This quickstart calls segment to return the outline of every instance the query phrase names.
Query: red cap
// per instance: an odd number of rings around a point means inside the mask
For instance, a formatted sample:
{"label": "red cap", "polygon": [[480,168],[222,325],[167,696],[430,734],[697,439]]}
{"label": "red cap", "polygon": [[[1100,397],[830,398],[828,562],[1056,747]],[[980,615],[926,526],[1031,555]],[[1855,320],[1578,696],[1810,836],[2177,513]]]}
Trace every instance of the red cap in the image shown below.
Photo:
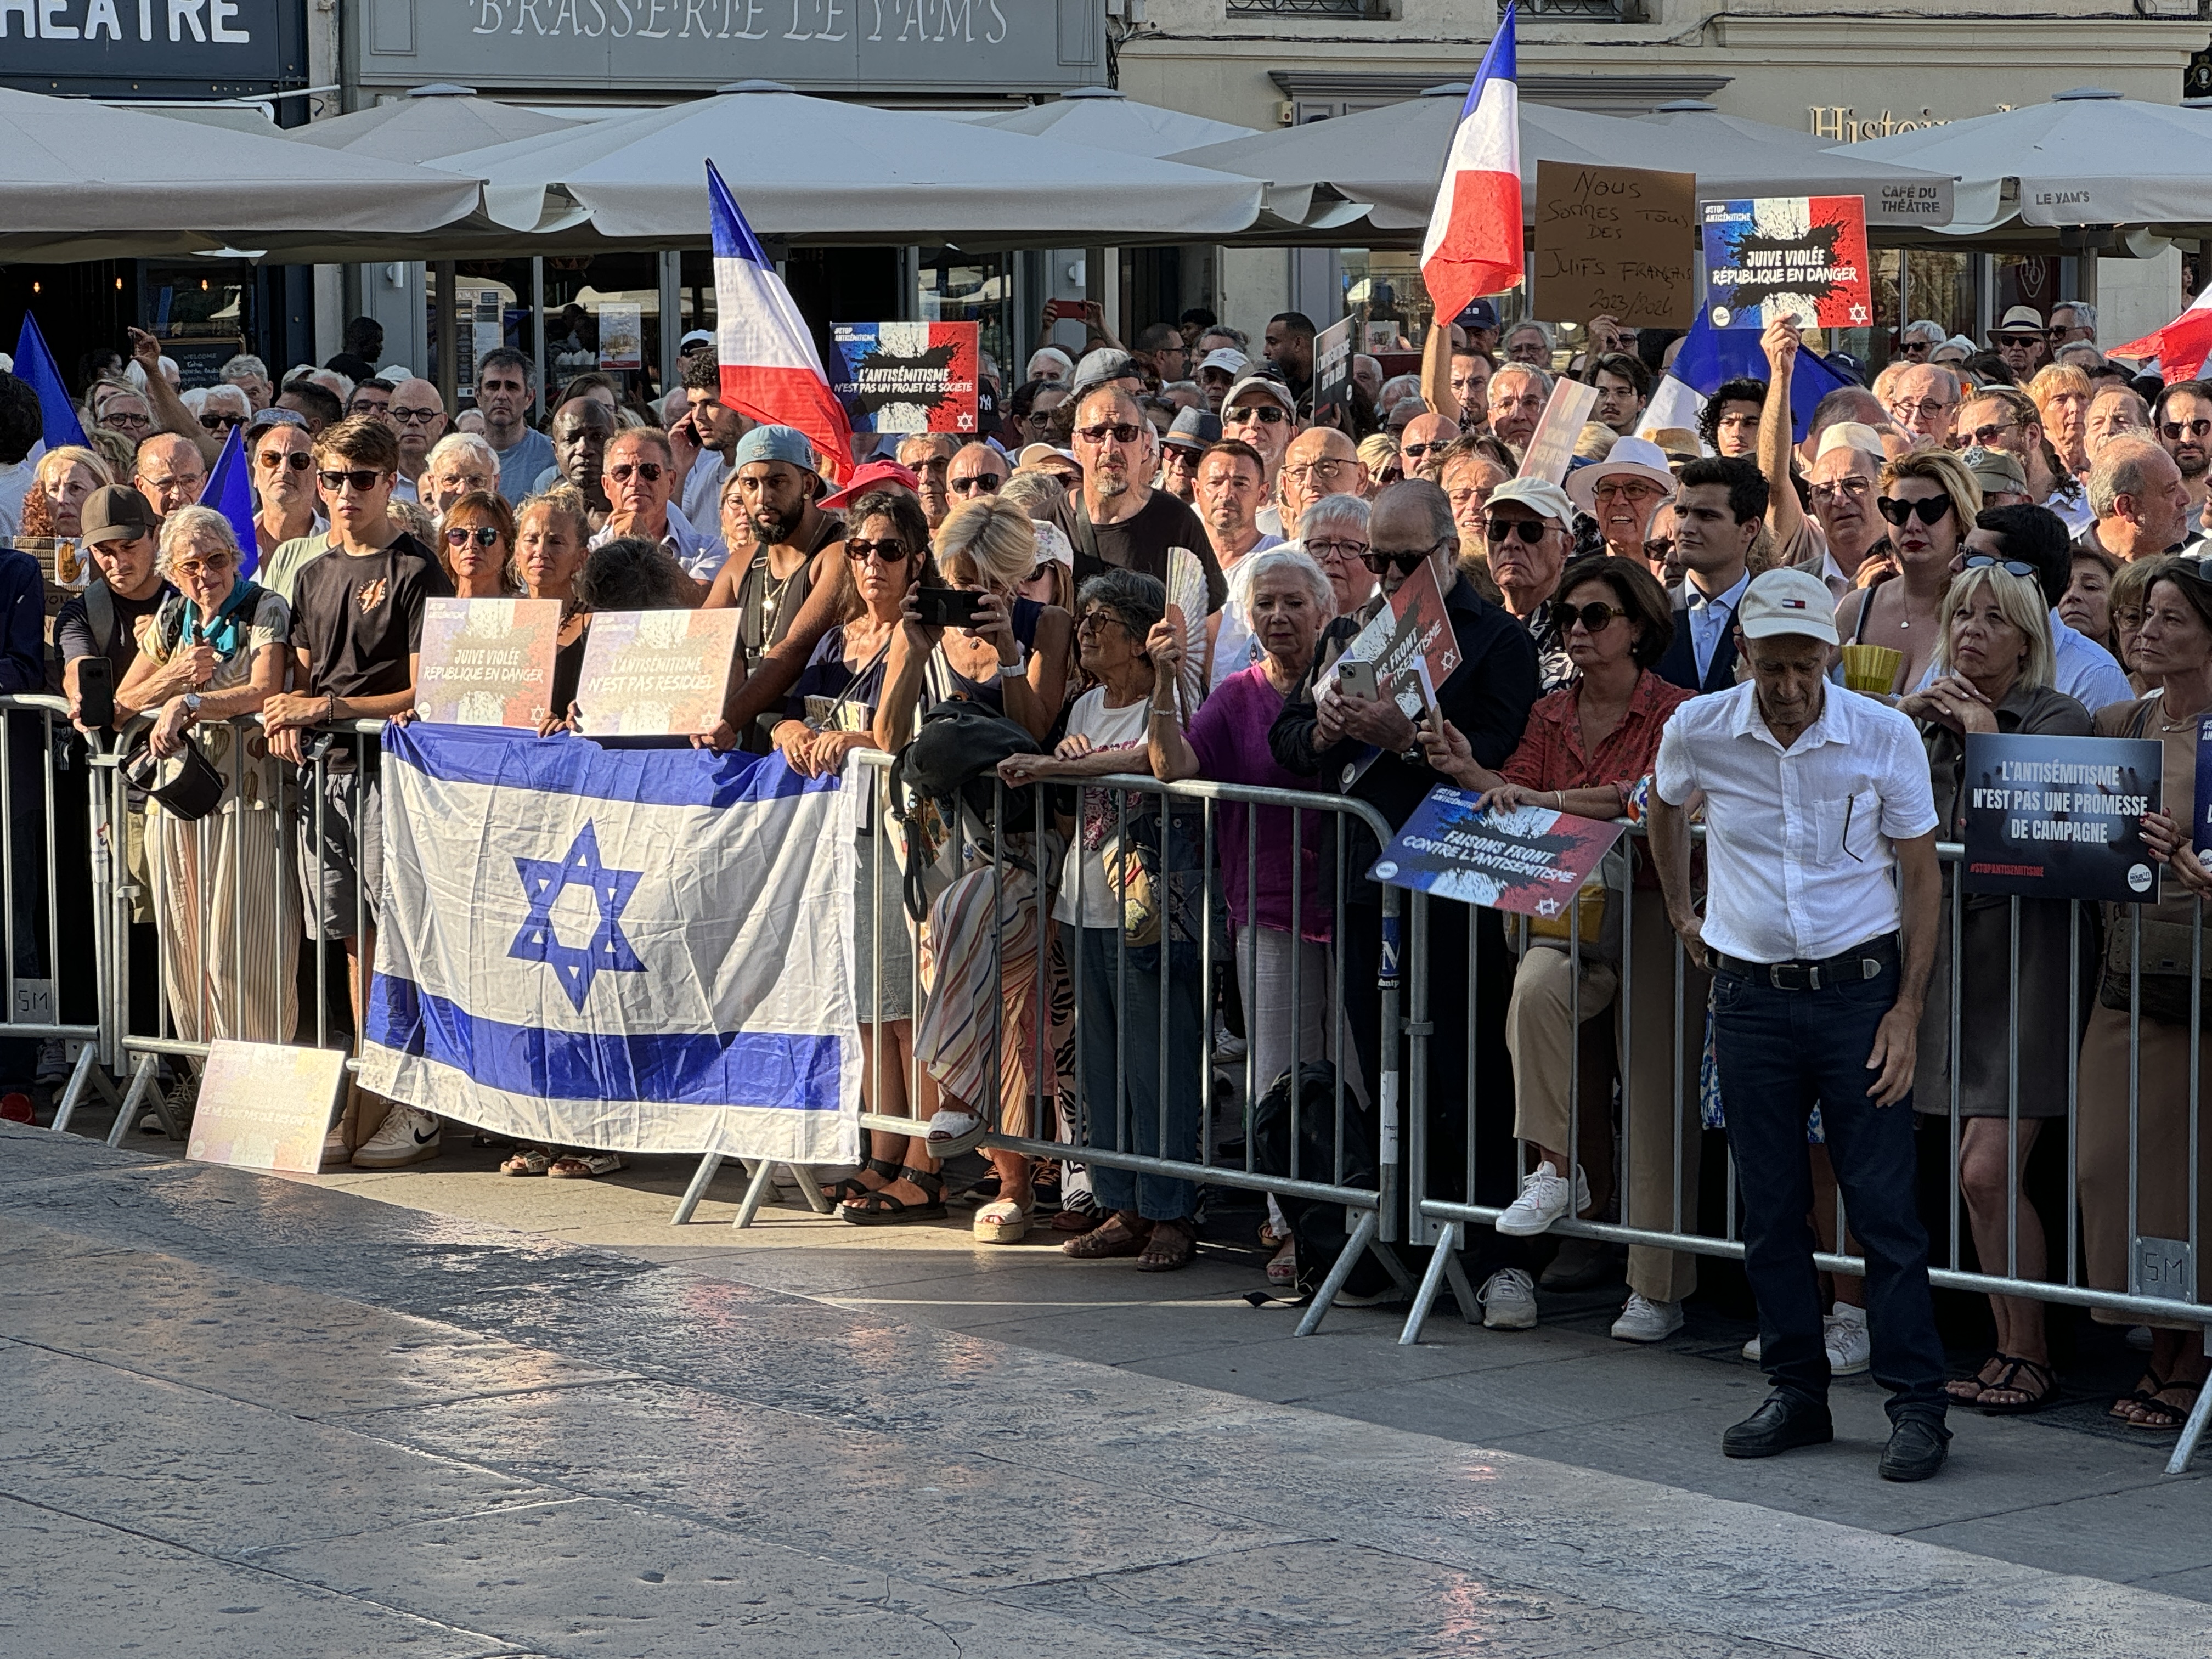
{"label": "red cap", "polygon": [[886,484],[898,487],[919,496],[919,477],[914,471],[896,462],[878,459],[858,467],[843,488],[820,501],[818,505],[826,510],[841,510],[867,491]]}

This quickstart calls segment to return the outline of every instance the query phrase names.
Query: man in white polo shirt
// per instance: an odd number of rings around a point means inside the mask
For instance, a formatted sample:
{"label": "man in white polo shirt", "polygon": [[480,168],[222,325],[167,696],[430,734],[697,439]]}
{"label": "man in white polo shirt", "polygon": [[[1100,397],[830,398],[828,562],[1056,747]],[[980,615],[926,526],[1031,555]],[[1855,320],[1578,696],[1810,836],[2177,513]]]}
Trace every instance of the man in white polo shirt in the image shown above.
{"label": "man in white polo shirt", "polygon": [[[1939,1471],[1947,1451],[1944,1353],[1933,1317],[1926,1234],[1916,1208],[1911,1091],[1916,1042],[1938,928],[1940,881],[1928,763],[1914,724],[1892,708],[1828,682],[1838,641],[1827,586],[1810,572],[1777,568],[1751,582],[1737,615],[1751,681],[1682,705],[1668,720],[1656,763],[1650,838],[1670,921],[1692,957],[1711,967],[1721,1099],[1744,1206],[1745,1267],[1758,1308],[1770,1398],[1723,1438],[1726,1455],[1759,1458],[1833,1438],[1826,1399],[1830,1376],[1814,1259],[1807,1121],[1816,1103],[1853,1232],[1865,1252],[1874,1375],[1888,1390],[1893,1432],[1879,1468],[1884,1480],[1919,1480]],[[1686,806],[1703,793],[1711,890],[1702,919],[1692,906]]]}

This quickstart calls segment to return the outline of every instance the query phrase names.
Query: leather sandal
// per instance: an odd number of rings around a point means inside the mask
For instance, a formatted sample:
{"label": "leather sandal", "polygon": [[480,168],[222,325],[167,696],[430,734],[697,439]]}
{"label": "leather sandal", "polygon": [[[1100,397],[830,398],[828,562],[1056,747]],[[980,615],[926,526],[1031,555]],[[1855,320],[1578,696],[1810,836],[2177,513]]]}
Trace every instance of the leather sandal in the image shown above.
{"label": "leather sandal", "polygon": [[[835,1205],[880,1189],[868,1185],[856,1175],[842,1177],[833,1186],[824,1186],[820,1188],[823,1198]],[[898,1179],[900,1166],[895,1160],[871,1157],[864,1161],[863,1168],[883,1178],[884,1185]]]}
{"label": "leather sandal", "polygon": [[1194,1224],[1188,1219],[1155,1221],[1145,1249],[1139,1254],[1135,1264],[1137,1270],[1153,1273],[1176,1271],[1188,1266],[1194,1258],[1196,1242]]}
{"label": "leather sandal", "polygon": [[[2057,1374],[2050,1365],[2014,1355],[1998,1354],[2003,1366],[1996,1378],[1985,1384],[1979,1396],[1969,1402],[1987,1415],[2009,1415],[2031,1413],[2055,1402],[2059,1394]],[[2020,1401],[1991,1402],[1986,1396],[1994,1390],[2027,1395],[2031,1397]],[[2027,1386],[2021,1386],[2024,1372]]]}
{"label": "leather sandal", "polygon": [[[2127,1425],[2147,1432],[2177,1433],[2185,1426],[2197,1395],[2201,1394],[2203,1385],[2201,1380],[2172,1379],[2167,1382],[2164,1387],[2142,1402],[2145,1408],[2156,1415],[2153,1417],[2130,1419]],[[2179,1406],[2170,1403],[2159,1395],[2185,1391],[2191,1396],[2190,1404]]]}
{"label": "leather sandal", "polygon": [[1062,1254],[1075,1259],[1095,1260],[1138,1255],[1145,1249],[1152,1228],[1149,1223],[1141,1223],[1133,1229],[1119,1212],[1110,1213],[1102,1224],[1061,1245]]}
{"label": "leather sandal", "polygon": [[883,1224],[944,1218],[948,1213],[943,1200],[944,1180],[941,1174],[902,1165],[897,1175],[926,1194],[926,1200],[919,1204],[904,1201],[883,1190],[868,1191],[843,1203],[837,1212],[849,1224],[862,1225]]}

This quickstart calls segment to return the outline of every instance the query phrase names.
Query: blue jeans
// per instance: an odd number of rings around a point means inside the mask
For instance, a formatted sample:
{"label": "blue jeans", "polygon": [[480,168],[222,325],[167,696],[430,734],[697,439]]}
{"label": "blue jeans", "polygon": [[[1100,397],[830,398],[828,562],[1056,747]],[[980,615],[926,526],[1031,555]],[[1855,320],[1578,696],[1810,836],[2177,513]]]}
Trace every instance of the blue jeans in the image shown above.
{"label": "blue jeans", "polygon": [[1713,982],[1717,1059],[1729,1141],[1735,1160],[1744,1218],[1745,1266],[1759,1316],[1764,1367],[1778,1391],[1824,1403],[1830,1380],[1808,1215],[1813,1206],[1806,1125],[1815,1103],[1820,1107],[1829,1156],[1843,1194],[1848,1227],[1864,1249],[1873,1376],[1893,1395],[1887,1408],[1893,1422],[1916,1417],[1941,1424],[1946,1410],[1944,1354],[1935,1323],[1928,1273],[1929,1241],[1916,1206],[1916,1152],[1911,1097],[1878,1109],[1866,1093],[1875,1075],[1865,1065],[1878,1025],[1897,999],[1899,972],[1893,963],[1874,979],[1832,984],[1818,990],[1780,990],[1764,981],[1718,970]]}
{"label": "blue jeans", "polygon": [[[1081,930],[1078,1023],[1089,1145],[1095,1148],[1188,1161],[1195,1158],[1201,1101],[1205,1001],[1198,945],[1188,942],[1170,945],[1166,994],[1168,1066],[1164,1144],[1161,1130],[1161,946],[1121,948],[1118,929],[1085,927]],[[1196,1188],[1188,1181],[1094,1164],[1089,1165],[1092,1192],[1102,1209],[1136,1212],[1148,1220],[1178,1220],[1194,1214]],[[1121,1087],[1116,1085],[1117,1046],[1121,1062]]]}

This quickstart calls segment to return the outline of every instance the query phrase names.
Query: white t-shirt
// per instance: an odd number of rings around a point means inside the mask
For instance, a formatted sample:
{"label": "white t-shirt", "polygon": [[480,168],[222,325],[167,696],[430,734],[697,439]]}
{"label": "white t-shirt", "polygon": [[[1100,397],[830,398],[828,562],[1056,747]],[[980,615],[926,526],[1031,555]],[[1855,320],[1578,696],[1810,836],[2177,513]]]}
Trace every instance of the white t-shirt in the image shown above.
{"label": "white t-shirt", "polygon": [[[1084,789],[1076,833],[1067,859],[1054,915],[1063,922],[1075,921],[1078,884],[1081,892],[1081,925],[1087,927],[1116,927],[1121,920],[1118,888],[1109,880],[1102,850],[1119,829],[1118,801],[1112,791],[1103,788]],[[1099,686],[1083,695],[1070,710],[1066,735],[1087,737],[1095,749],[1132,748],[1127,771],[1142,774],[1150,772],[1144,745],[1150,707],[1150,697],[1142,697],[1124,708],[1107,708],[1105,689]],[[1085,844],[1096,839],[1103,824],[1105,838],[1096,846]],[[1143,802],[1131,800],[1132,817]]]}

